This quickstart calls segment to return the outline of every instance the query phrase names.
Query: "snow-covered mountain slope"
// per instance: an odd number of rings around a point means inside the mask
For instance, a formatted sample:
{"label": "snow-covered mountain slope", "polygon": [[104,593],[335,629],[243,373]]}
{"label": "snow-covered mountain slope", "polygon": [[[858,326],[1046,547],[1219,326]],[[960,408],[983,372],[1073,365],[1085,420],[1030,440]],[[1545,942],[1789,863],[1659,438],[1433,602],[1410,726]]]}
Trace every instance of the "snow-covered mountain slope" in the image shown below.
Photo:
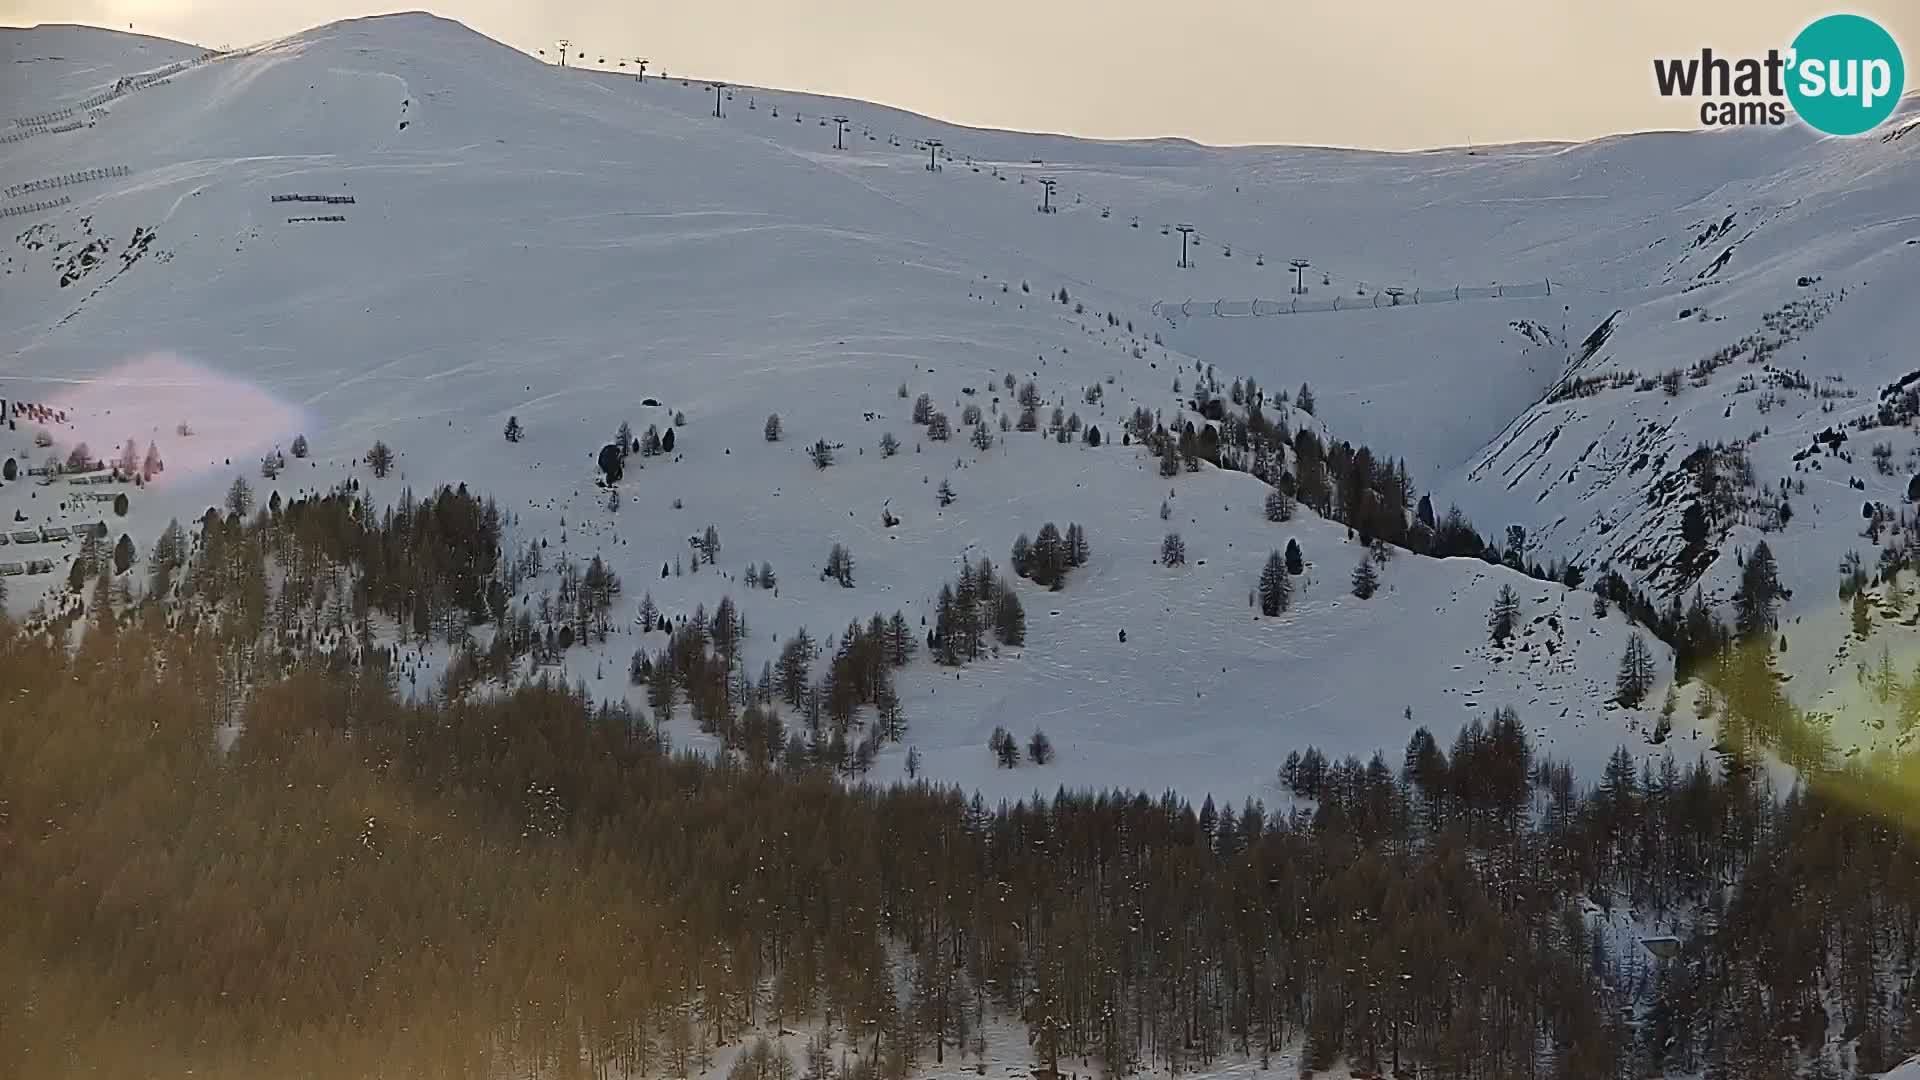
{"label": "snow-covered mountain slope", "polygon": [[[1166,480],[1117,433],[1136,403],[1173,418],[1198,363],[1281,390],[1310,381],[1332,432],[1407,459],[1417,481],[1465,507],[1485,531],[1526,524],[1542,552],[1621,559],[1586,526],[1600,508],[1624,544],[1646,499],[1633,433],[1662,416],[1675,467],[1718,388],[1547,400],[1570,373],[1657,372],[1749,332],[1784,301],[1850,289],[1823,324],[1891,372],[1906,325],[1893,275],[1920,254],[1890,221],[1911,213],[1913,139],[1840,143],[1791,131],[1404,154],[1094,142],[963,129],[872,105],[737,87],[716,99],[704,83],[552,68],[440,19],[412,14],[340,23],[224,58],[71,27],[3,33],[7,55],[38,72],[7,102],[31,119],[110,94],[121,77],[203,59],[95,107],[81,126],[0,143],[0,209],[66,200],[1,219],[0,323],[12,330],[0,395],[62,409],[54,448],[32,447],[33,424],[0,434],[0,455],[158,442],[169,469],[111,528],[144,538],[215,503],[236,472],[288,497],[357,477],[382,498],[459,480],[500,496],[518,535],[606,560],[669,613],[734,595],[753,626],[752,671],[802,624],[821,638],[877,611],[917,620],[963,556],[1004,562],[1011,541],[1049,521],[1085,525],[1095,554],[1059,594],[1027,588],[1028,645],[956,673],[918,661],[902,682],[910,734],[930,773],[999,795],[1104,784],[1275,800],[1274,769],[1288,748],[1397,757],[1414,717],[1446,742],[1460,723],[1507,704],[1588,777],[1622,740],[1644,752],[1651,715],[1605,703],[1629,628],[1619,612],[1597,620],[1585,598],[1477,563],[1397,558],[1368,602],[1345,587],[1359,553],[1342,528],[1311,517],[1266,523],[1257,481],[1213,471]],[[960,410],[1014,411],[1007,375],[1110,434],[1101,448],[1013,431],[982,453],[967,443]],[[1243,318],[1156,316],[1162,299],[1289,299],[1290,258],[1308,258],[1308,297],[1351,296],[1361,309]],[[684,411],[673,455],[636,461],[613,512],[593,485],[593,456],[621,422],[666,427]],[[1246,603],[1265,556],[1292,537],[1313,564],[1289,614],[1257,621]],[[37,527],[100,516],[49,488],[0,487],[0,511]],[[994,771],[983,745],[994,726],[1053,738],[1056,764]],[[600,694],[621,691],[631,632],[566,665]],[[1501,583],[1519,589],[1527,632],[1495,659],[1485,619]],[[1500,298],[1392,307],[1382,290],[1484,285],[1532,285]],[[724,543],[716,568],[662,580],[660,569],[711,523]],[[922,391],[957,422],[953,442],[931,443],[907,415]],[[257,458],[304,431],[315,451],[269,485]],[[834,542],[853,549],[855,588],[817,580]],[[399,452],[396,474],[375,482],[358,460],[376,438]],[[782,575],[780,594],[744,588],[739,571],[765,560]],[[1186,536],[1188,566],[1156,564],[1167,530]],[[804,452],[817,438],[841,445],[835,466],[819,471]],[[1583,360],[1579,344],[1617,308],[1613,337]],[[1708,744],[1682,721],[1671,746],[1688,757]],[[16,577],[13,606],[21,609],[48,577]],[[1191,268],[1179,269],[1181,223],[1195,226]],[[905,754],[894,746],[877,775],[899,775]],[[893,459],[876,448],[887,430],[905,443]],[[528,431],[521,443],[500,436],[509,415]],[[1046,177],[1059,213],[1036,214]],[[760,434],[777,411],[785,439]]]}

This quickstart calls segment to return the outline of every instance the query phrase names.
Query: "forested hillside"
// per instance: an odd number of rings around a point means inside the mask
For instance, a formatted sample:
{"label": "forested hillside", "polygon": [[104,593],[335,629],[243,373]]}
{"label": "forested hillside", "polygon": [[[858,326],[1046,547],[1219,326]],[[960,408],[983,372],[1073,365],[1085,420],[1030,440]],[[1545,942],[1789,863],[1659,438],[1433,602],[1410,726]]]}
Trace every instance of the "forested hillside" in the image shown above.
{"label": "forested hillside", "polygon": [[[1024,1023],[1038,1064],[1118,1076],[1142,1070],[1189,1072],[1301,1045],[1304,1062],[1437,1078],[1642,1076],[1663,1068],[1759,1080],[1889,1066],[1920,1043],[1906,986],[1920,929],[1911,762],[1819,767],[1793,792],[1774,791],[1750,754],[1802,718],[1740,675],[1743,651],[1723,652],[1714,682],[1753,743],[1728,743],[1725,760],[1638,770],[1624,749],[1604,775],[1586,779],[1537,752],[1510,709],[1456,732],[1410,731],[1404,754],[1296,769],[1297,809],[1188,803],[1171,794],[1069,792],[1000,806],[934,786],[847,787],[806,755],[674,756],[645,715],[542,680],[493,697],[431,695],[403,704],[387,651],[295,637],[259,657],[236,740],[221,750],[222,657],[275,607],[264,546],[273,518],[263,510],[254,525],[212,517],[178,570],[184,586],[117,609],[107,572],[73,611],[78,648],[10,628],[0,642],[0,907],[0,1072],[21,1078],[178,1073],[211,1076],[696,1075],[715,1050],[766,1031],[827,1023],[855,1077],[905,1077],[932,1063],[965,1066],[992,1022]],[[388,548],[380,577],[438,590],[469,572],[439,544]],[[183,624],[177,598],[215,578],[238,584],[214,616]],[[721,690],[720,712],[779,715],[781,703]],[[839,1059],[823,1050],[795,1068],[824,1079]]]}

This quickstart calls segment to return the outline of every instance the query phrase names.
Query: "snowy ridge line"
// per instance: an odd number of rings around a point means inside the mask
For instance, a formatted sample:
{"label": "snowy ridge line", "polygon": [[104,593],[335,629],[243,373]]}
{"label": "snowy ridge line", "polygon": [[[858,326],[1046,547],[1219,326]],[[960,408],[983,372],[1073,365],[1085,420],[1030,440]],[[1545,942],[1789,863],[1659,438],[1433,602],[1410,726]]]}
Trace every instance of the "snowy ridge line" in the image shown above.
{"label": "snowy ridge line", "polygon": [[1551,296],[1552,282],[1545,281],[1525,284],[1500,284],[1474,287],[1458,286],[1443,289],[1383,290],[1346,300],[1337,295],[1330,300],[1296,298],[1286,301],[1257,299],[1249,300],[1217,300],[1155,301],[1151,308],[1152,314],[1171,318],[1175,312],[1184,317],[1210,316],[1228,318],[1260,317],[1298,313],[1360,310],[1374,308],[1458,302],[1463,300],[1521,298],[1537,299]]}
{"label": "snowy ridge line", "polygon": [[70,196],[62,196],[57,199],[0,208],[0,218],[7,218],[27,214],[41,212],[67,205],[72,201]]}
{"label": "snowy ridge line", "polygon": [[10,185],[4,189],[4,195],[8,198],[97,179],[122,177],[130,174],[131,167],[123,165],[84,170],[55,177]]}

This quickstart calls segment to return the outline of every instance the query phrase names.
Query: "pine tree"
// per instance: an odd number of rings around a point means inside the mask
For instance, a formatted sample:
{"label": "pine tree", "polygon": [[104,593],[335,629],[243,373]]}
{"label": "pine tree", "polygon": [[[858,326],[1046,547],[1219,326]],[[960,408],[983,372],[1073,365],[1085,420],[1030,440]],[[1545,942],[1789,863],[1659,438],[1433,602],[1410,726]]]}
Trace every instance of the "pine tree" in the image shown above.
{"label": "pine tree", "polygon": [[1077,523],[1070,523],[1064,537],[1064,548],[1066,565],[1071,568],[1077,568],[1085,565],[1090,557],[1090,545],[1087,540],[1084,528]]}
{"label": "pine tree", "polygon": [[1161,563],[1168,567],[1184,565],[1186,558],[1186,551],[1183,538],[1176,532],[1170,532],[1164,537],[1161,552]]}
{"label": "pine tree", "polygon": [[1018,743],[1004,727],[997,727],[989,739],[988,747],[1001,767],[1010,768],[1017,767],[1020,759],[1020,749]]}
{"label": "pine tree", "polygon": [[1278,523],[1290,520],[1295,512],[1293,499],[1277,487],[1268,492],[1265,502],[1265,516],[1268,521]]}
{"label": "pine tree", "polygon": [[1497,645],[1504,644],[1516,629],[1519,612],[1519,598],[1511,586],[1503,583],[1489,615],[1490,636],[1493,643]]}
{"label": "pine tree", "polygon": [[1014,588],[1004,587],[998,590],[995,607],[995,635],[1002,644],[1011,647],[1024,646],[1026,631],[1026,622],[1023,607]]}
{"label": "pine tree", "polygon": [[1352,594],[1358,598],[1367,599],[1372,597],[1377,590],[1379,579],[1373,560],[1364,553],[1351,578]]}
{"label": "pine tree", "polygon": [[853,587],[853,562],[851,554],[845,546],[837,542],[831,547],[827,562],[821,578],[835,580],[844,587],[849,588]]}
{"label": "pine tree", "polygon": [[1302,551],[1296,539],[1289,539],[1285,552],[1285,566],[1289,575],[1298,576],[1304,573],[1304,561]]}
{"label": "pine tree", "polygon": [[938,503],[941,507],[950,506],[955,500],[955,495],[949,481],[943,478],[936,492]]}
{"label": "pine tree", "polygon": [[809,450],[809,455],[816,468],[822,470],[834,464],[834,450],[824,439],[819,439]]}
{"label": "pine tree", "polygon": [[254,506],[254,497],[252,489],[244,477],[236,477],[228,490],[224,505],[231,515],[236,516],[243,521],[251,516]]}
{"label": "pine tree", "polygon": [[390,448],[382,441],[376,441],[367,453],[366,460],[376,478],[383,478],[387,476],[394,462],[394,455]]}
{"label": "pine tree", "polygon": [[1743,573],[1740,593],[1736,599],[1737,611],[1736,628],[1743,637],[1765,634],[1770,635],[1777,625],[1776,606],[1783,592],[1777,576],[1777,567],[1770,549],[1765,541],[1760,541],[1747,558]]}
{"label": "pine tree", "polygon": [[879,441],[879,448],[883,457],[890,458],[898,453],[900,446],[899,440],[889,431],[883,433]]}
{"label": "pine tree", "polygon": [[[516,443],[522,440],[524,436],[524,431],[517,419],[517,415],[512,415],[509,419],[504,430],[504,438],[511,443]],[[294,449],[296,458],[304,456],[304,447],[302,441],[296,441]]]}
{"label": "pine tree", "polygon": [[1655,679],[1654,662],[1651,651],[1643,635],[1636,630],[1629,638],[1616,680],[1616,699],[1624,706],[1637,707],[1643,702]]}
{"label": "pine tree", "polygon": [[1053,758],[1053,750],[1050,741],[1043,731],[1036,729],[1028,744],[1028,755],[1034,764],[1042,766],[1049,764]]}
{"label": "pine tree", "polygon": [[1294,405],[1302,411],[1311,415],[1315,412],[1315,399],[1308,385],[1303,382],[1295,399]]}
{"label": "pine tree", "polygon": [[1026,534],[1022,533],[1017,537],[1012,546],[1010,556],[1010,563],[1016,575],[1023,578],[1029,577],[1031,572],[1031,552],[1032,546]]}
{"label": "pine tree", "polygon": [[767,417],[763,431],[766,442],[779,442],[782,435],[782,424],[778,413],[772,413]]}
{"label": "pine tree", "polygon": [[633,431],[629,422],[623,420],[618,427],[613,444],[623,459],[635,452],[636,442]]}
{"label": "pine tree", "polygon": [[1056,589],[1063,584],[1068,564],[1064,540],[1057,526],[1051,522],[1047,522],[1042,527],[1028,553],[1029,577],[1037,584]]}
{"label": "pine tree", "polygon": [[1264,567],[1259,579],[1258,594],[1262,614],[1269,617],[1277,616],[1286,610],[1290,604],[1291,578],[1286,569],[1285,562],[1278,551],[1271,554]]}

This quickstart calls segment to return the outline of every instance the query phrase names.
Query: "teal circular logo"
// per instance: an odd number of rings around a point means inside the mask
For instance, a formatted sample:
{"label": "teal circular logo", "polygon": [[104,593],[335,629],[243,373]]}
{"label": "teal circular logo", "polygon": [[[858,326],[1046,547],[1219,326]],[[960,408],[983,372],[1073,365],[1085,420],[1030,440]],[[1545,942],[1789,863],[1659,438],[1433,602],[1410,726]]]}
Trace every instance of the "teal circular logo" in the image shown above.
{"label": "teal circular logo", "polygon": [[1900,49],[1891,35],[1875,21],[1852,13],[1823,16],[1803,29],[1793,41],[1788,96],[1798,115],[1813,128],[1830,135],[1849,136],[1867,132],[1886,120],[1897,106],[1904,88],[1904,67]]}

